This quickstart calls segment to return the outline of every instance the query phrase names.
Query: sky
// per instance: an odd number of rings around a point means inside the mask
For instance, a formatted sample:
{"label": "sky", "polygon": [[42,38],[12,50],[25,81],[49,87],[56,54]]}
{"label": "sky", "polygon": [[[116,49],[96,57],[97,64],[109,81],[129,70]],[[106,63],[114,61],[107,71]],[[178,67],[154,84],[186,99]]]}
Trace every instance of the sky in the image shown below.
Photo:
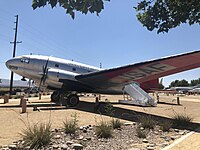
{"label": "sky", "polygon": [[[200,49],[200,26],[196,24],[191,26],[184,24],[177,28],[171,30],[167,33],[156,34],[156,31],[149,31],[137,20],[135,11],[132,7],[136,5],[136,1],[124,0],[113,0],[105,3],[105,8],[98,17],[94,14],[83,15],[77,11],[74,21],[70,16],[65,14],[65,10],[58,6],[52,10],[50,6],[33,10],[31,6],[33,0],[1,0],[0,3],[0,78],[6,79],[10,79],[10,72],[5,65],[6,60],[12,58],[13,48],[13,44],[9,44],[14,40],[14,29],[15,15],[19,15],[18,36],[18,41],[22,41],[22,43],[17,45],[16,57],[17,56],[28,54],[36,54],[60,57],[61,58],[72,60],[98,67],[102,63],[102,68],[110,68],[148,60],[187,52]],[[185,79],[189,81],[200,77],[200,68],[168,76],[163,78],[163,84],[167,87],[172,81],[177,80]],[[21,79],[20,76],[15,75],[13,79]]]}

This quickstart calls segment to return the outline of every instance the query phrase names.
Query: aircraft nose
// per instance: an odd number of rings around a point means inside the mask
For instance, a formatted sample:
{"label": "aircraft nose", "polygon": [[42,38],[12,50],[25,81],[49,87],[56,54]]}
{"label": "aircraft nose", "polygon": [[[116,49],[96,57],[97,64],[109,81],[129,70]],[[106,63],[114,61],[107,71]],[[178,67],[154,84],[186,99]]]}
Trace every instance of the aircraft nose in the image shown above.
{"label": "aircraft nose", "polygon": [[11,70],[12,71],[19,69],[18,68],[18,60],[14,58],[12,59],[8,59],[10,60],[6,61],[6,64],[7,68]]}
{"label": "aircraft nose", "polygon": [[11,59],[7,61],[6,62],[6,67],[9,69],[12,64],[12,59]]}

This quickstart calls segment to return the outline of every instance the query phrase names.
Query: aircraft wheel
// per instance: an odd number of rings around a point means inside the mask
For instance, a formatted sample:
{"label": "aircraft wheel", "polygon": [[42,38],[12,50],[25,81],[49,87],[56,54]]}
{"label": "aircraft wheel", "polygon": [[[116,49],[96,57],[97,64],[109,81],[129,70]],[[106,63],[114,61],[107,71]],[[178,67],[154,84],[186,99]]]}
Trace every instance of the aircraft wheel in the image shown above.
{"label": "aircraft wheel", "polygon": [[54,102],[59,101],[60,97],[60,93],[58,91],[54,91],[51,95],[51,101]]}
{"label": "aircraft wheel", "polygon": [[68,105],[73,107],[74,106],[78,105],[79,101],[79,97],[75,94],[70,94],[67,99],[67,103]]}

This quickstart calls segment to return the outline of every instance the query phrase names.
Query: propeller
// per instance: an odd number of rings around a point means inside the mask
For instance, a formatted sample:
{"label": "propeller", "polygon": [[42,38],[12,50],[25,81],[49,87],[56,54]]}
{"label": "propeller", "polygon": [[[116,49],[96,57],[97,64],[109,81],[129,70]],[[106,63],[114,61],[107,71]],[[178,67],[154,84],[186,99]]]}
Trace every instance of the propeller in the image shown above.
{"label": "propeller", "polygon": [[41,81],[40,79],[39,90],[41,87],[41,85],[44,85],[47,78],[48,70],[47,65],[48,67],[49,58],[48,58],[45,64],[44,66],[43,64],[42,71],[43,71],[42,74]]}

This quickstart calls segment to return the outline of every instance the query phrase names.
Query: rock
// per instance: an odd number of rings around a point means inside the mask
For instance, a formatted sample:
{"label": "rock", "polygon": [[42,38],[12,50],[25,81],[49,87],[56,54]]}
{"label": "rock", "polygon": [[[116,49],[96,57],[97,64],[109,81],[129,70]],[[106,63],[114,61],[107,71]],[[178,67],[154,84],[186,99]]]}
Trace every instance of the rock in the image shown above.
{"label": "rock", "polygon": [[159,129],[158,131],[161,132],[163,131]]}
{"label": "rock", "polygon": [[162,143],[161,146],[164,147],[168,146],[168,143],[166,142],[164,143]]}
{"label": "rock", "polygon": [[160,138],[164,138],[165,140],[166,136],[165,135],[161,135]]}
{"label": "rock", "polygon": [[174,129],[175,132],[179,132],[179,129]]}
{"label": "rock", "polygon": [[171,136],[171,139],[174,140],[180,137],[177,135],[175,136]]}
{"label": "rock", "polygon": [[129,150],[142,150],[139,148],[132,148]]}
{"label": "rock", "polygon": [[12,150],[16,150],[17,148],[18,147],[14,144],[12,144],[7,147]]}
{"label": "rock", "polygon": [[66,144],[62,144],[61,149],[63,150],[67,150],[68,146]]}
{"label": "rock", "polygon": [[58,149],[60,147],[57,145],[53,145],[53,149]]}
{"label": "rock", "polygon": [[157,135],[160,134],[156,131],[153,132]]}
{"label": "rock", "polygon": [[132,122],[127,122],[123,124],[125,125],[124,126],[134,125],[133,124]]}
{"label": "rock", "polygon": [[87,133],[87,129],[84,128],[83,131],[83,133]]}
{"label": "rock", "polygon": [[54,132],[58,132],[59,130],[58,129],[54,129]]}
{"label": "rock", "polygon": [[82,136],[80,136],[76,139],[81,140],[83,140],[84,137]]}
{"label": "rock", "polygon": [[147,147],[147,150],[154,150],[156,148],[154,147]]}
{"label": "rock", "polygon": [[94,128],[92,127],[87,128],[90,130],[91,130]]}
{"label": "rock", "polygon": [[186,133],[183,131],[178,133],[180,134],[178,135],[184,135]]}
{"label": "rock", "polygon": [[30,150],[30,146],[27,146],[23,149],[26,150]]}
{"label": "rock", "polygon": [[165,139],[164,137],[165,141],[169,142],[171,139],[170,137],[165,137]]}
{"label": "rock", "polygon": [[80,128],[79,126],[79,130],[83,130],[84,128],[82,125]]}
{"label": "rock", "polygon": [[144,130],[144,128],[142,127],[140,127],[140,130]]}
{"label": "rock", "polygon": [[91,139],[91,137],[86,137],[86,138],[89,142]]}
{"label": "rock", "polygon": [[143,139],[144,144],[145,143],[148,143],[148,140],[147,139]]}
{"label": "rock", "polygon": [[66,144],[69,145],[73,144],[73,142],[71,141],[67,141]]}
{"label": "rock", "polygon": [[56,139],[60,139],[62,137],[60,135],[56,135],[55,137]]}
{"label": "rock", "polygon": [[150,143],[149,142],[148,147],[154,147],[156,145],[154,143]]}
{"label": "rock", "polygon": [[84,137],[83,141],[87,141],[86,137],[85,139]]}
{"label": "rock", "polygon": [[74,144],[72,144],[73,149],[78,150],[82,150],[83,149],[83,145],[76,143]]}

